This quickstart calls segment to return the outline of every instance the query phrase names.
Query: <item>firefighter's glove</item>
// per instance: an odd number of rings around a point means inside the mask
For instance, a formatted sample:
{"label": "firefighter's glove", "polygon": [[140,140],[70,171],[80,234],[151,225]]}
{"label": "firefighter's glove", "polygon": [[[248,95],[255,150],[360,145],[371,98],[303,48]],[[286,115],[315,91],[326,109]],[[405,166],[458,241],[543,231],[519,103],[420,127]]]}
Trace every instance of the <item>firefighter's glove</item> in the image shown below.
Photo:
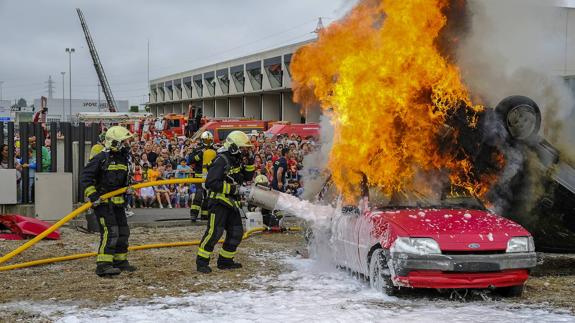
{"label": "firefighter's glove", "polygon": [[241,186],[240,186],[238,190],[239,195],[246,197],[248,197],[251,191],[251,187]]}
{"label": "firefighter's glove", "polygon": [[92,202],[92,208],[96,208],[97,207],[102,203],[101,199],[98,198],[97,200],[93,201]]}
{"label": "firefighter's glove", "polygon": [[95,193],[88,197],[89,200],[92,204],[92,208],[94,208],[100,205],[102,202],[99,195]]}

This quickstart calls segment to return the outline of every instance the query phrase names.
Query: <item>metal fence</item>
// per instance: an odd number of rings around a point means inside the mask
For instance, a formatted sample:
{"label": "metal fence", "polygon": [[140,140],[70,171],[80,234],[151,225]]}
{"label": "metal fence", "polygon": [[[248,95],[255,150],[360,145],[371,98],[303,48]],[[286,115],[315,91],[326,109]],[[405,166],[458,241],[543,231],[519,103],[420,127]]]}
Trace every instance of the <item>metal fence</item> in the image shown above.
{"label": "metal fence", "polygon": [[[73,142],[85,143],[90,141],[93,146],[97,141],[100,131],[100,124],[94,123],[87,125],[84,123],[72,124],[68,122],[54,122],[43,124],[39,123],[27,122],[16,123],[12,122],[0,122],[0,144],[7,144],[8,148],[7,165],[8,169],[14,169],[17,155],[16,144],[16,133],[19,137],[20,164],[30,164],[30,159],[28,153],[30,143],[29,139],[34,136],[36,138],[34,150],[36,155],[31,157],[36,161],[36,172],[42,172],[42,152],[45,140],[48,136],[51,140],[50,151],[50,157],[51,161],[50,165],[49,172],[57,172],[58,159],[58,149],[57,140],[63,138],[64,144],[64,167],[63,171],[69,173],[73,173],[73,154],[72,152]],[[21,203],[26,204],[35,202],[33,196],[30,196],[29,175],[30,171],[28,167],[23,167],[21,171],[20,192],[21,190]],[[85,156],[85,144],[78,144],[78,169],[77,176],[79,178],[86,163]],[[78,189],[78,201],[83,201],[83,194]]]}

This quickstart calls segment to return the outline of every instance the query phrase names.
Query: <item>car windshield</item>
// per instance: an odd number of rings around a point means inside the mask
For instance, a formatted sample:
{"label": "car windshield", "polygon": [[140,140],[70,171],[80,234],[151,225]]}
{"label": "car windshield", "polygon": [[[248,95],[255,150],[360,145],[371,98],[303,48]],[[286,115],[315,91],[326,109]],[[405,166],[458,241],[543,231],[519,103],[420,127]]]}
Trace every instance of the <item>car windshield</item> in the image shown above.
{"label": "car windshield", "polygon": [[[430,208],[470,209],[485,210],[485,207],[481,201],[463,188],[451,187],[443,191],[431,190],[427,190],[427,192],[416,190],[402,190],[394,193],[390,196],[384,193],[378,187],[369,187],[369,201],[372,206],[379,209],[425,208],[432,209]],[[333,205],[340,193],[332,180],[328,176],[321,191],[317,196],[318,200],[328,203]]]}
{"label": "car windshield", "polygon": [[[414,190],[404,190],[396,192],[389,198],[387,203],[383,205],[374,201],[378,206],[386,208],[452,208],[475,209],[485,209],[484,205],[479,199],[463,189],[450,188],[439,194],[433,191],[425,192]],[[372,200],[370,191],[370,200]]]}

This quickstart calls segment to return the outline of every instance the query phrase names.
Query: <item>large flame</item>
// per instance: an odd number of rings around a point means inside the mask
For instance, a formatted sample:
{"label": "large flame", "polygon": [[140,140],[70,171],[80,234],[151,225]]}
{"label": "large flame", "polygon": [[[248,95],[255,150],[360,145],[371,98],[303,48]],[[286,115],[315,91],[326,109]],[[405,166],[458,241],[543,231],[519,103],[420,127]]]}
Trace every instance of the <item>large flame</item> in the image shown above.
{"label": "large flame", "polygon": [[454,184],[479,195],[484,194],[495,177],[475,173],[472,160],[450,139],[447,150],[439,138],[457,138],[457,135],[445,137],[449,130],[446,125],[449,118],[456,113],[463,114],[468,127],[476,127],[477,114],[483,110],[482,106],[473,103],[456,67],[440,49],[441,36],[447,24],[446,14],[452,1],[446,0],[370,0],[360,2],[342,21],[334,23],[320,33],[317,41],[299,49],[294,56],[291,67],[295,100],[309,106],[313,101],[331,116],[335,131],[329,166],[336,185],[348,197],[357,196],[359,185],[365,176],[370,184],[379,187],[389,194],[399,190],[413,188],[417,173],[442,173]]}

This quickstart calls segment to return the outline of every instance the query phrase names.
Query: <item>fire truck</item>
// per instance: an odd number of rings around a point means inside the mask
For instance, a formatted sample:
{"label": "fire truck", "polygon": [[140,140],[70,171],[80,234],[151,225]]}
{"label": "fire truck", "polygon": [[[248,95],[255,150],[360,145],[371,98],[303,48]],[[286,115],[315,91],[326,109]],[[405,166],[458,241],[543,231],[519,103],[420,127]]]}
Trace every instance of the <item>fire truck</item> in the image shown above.
{"label": "fire truck", "polygon": [[271,123],[269,121],[237,119],[206,119],[203,125],[192,137],[193,140],[198,140],[200,136],[204,131],[208,131],[212,133],[214,137],[214,142],[218,143],[225,139],[230,132],[238,130],[248,133],[263,132],[269,129]]}
{"label": "fire truck", "polygon": [[99,123],[101,129],[107,128],[113,125],[121,125],[127,128],[133,133],[140,133],[142,125],[145,119],[154,117],[151,113],[135,113],[113,112],[85,112],[77,114],[78,121],[90,124],[95,123]]}

